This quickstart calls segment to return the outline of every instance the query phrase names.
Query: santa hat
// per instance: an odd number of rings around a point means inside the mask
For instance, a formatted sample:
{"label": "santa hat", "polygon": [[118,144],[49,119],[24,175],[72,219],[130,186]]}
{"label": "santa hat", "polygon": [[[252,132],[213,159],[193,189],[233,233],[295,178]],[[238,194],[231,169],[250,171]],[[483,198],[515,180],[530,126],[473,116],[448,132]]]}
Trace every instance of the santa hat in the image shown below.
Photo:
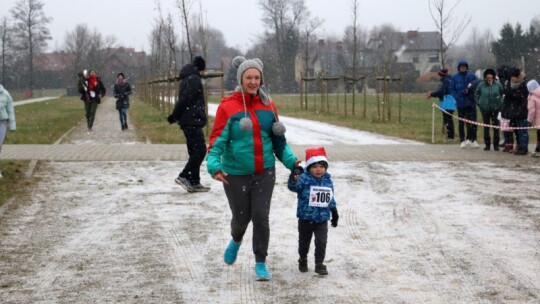
{"label": "santa hat", "polygon": [[316,148],[306,149],[306,158],[305,164],[307,169],[311,165],[318,162],[323,161],[326,163],[326,168],[328,165],[328,161],[326,153],[324,147],[320,147]]}

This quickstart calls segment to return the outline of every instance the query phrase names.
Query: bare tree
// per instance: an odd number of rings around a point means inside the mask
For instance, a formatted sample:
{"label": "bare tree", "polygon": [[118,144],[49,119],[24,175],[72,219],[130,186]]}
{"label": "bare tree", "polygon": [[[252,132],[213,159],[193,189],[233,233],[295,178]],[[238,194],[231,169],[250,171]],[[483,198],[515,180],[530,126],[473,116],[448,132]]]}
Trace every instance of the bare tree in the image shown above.
{"label": "bare tree", "polygon": [[295,60],[300,42],[299,29],[309,16],[309,12],[305,4],[305,0],[259,0],[258,3],[263,11],[263,21],[271,30],[271,34],[274,39],[274,43],[278,59],[278,67],[279,85],[282,91],[292,91],[296,90],[295,79]]}
{"label": "bare tree", "polygon": [[191,44],[190,35],[189,24],[190,26],[191,8],[192,4],[191,0],[176,0],[176,4],[181,14],[181,22],[183,26],[187,44],[187,46],[189,53],[189,59],[190,63],[193,56],[193,52]]}
{"label": "bare tree", "polygon": [[[352,9],[353,25],[352,29],[353,33],[353,40],[352,45],[353,49],[352,56],[353,57],[352,61],[352,79],[353,83],[352,98],[352,115],[355,115],[355,97],[357,77],[357,65],[358,43],[358,18],[359,0],[351,0]],[[347,113],[347,108],[345,102],[345,116]],[[365,111],[364,114],[365,117]]]}
{"label": "bare tree", "polygon": [[11,30],[8,18],[4,16],[0,22],[0,50],[1,64],[0,62],[1,67],[0,82],[5,84],[6,80],[6,74],[7,66],[10,60],[9,60],[13,53],[13,39],[11,34]]}
{"label": "bare tree", "polygon": [[430,13],[439,33],[439,50],[441,67],[445,69],[446,63],[446,57],[445,59],[446,52],[457,40],[470,23],[471,17],[465,14],[460,17],[458,14],[457,7],[461,1],[456,1],[453,5],[447,6],[447,0],[428,0]]}
{"label": "bare tree", "polygon": [[47,40],[51,39],[50,33],[47,24],[51,22],[52,18],[46,17],[43,11],[44,4],[39,0],[18,0],[15,6],[11,11],[11,13],[15,23],[13,28],[14,34],[17,40],[18,48],[26,54],[26,62],[28,66],[29,79],[29,87],[32,91],[34,83],[34,71],[33,60],[47,45]]}
{"label": "bare tree", "polygon": [[531,21],[531,25],[534,29],[535,30],[535,34],[540,34],[540,14],[538,15],[536,15]]}
{"label": "bare tree", "polygon": [[207,21],[206,21],[203,13],[202,4],[200,4],[200,9],[198,26],[198,30],[202,52],[204,58],[208,58],[208,31],[209,27]]}
{"label": "bare tree", "polygon": [[89,51],[89,46],[91,45],[92,41],[91,33],[86,24],[78,24],[72,32],[67,32],[65,36],[64,43],[64,48],[68,53],[72,54],[72,64],[71,62],[72,70],[72,74],[88,66],[87,59]]}

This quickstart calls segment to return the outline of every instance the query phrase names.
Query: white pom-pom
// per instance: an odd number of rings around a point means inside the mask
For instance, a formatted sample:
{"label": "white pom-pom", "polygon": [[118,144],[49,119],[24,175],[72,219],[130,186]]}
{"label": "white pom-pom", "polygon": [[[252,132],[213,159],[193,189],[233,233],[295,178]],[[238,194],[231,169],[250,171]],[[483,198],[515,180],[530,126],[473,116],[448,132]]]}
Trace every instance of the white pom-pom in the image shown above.
{"label": "white pom-pom", "polygon": [[247,59],[246,58],[242,56],[237,56],[232,60],[231,65],[233,68],[238,69],[238,68],[241,64],[243,62]]}
{"label": "white pom-pom", "polygon": [[240,129],[244,131],[248,131],[252,130],[252,122],[249,118],[245,117],[241,119],[240,118],[239,127]]}
{"label": "white pom-pom", "polygon": [[272,126],[272,130],[274,134],[274,135],[278,136],[282,136],[285,134],[286,130],[286,128],[284,124],[280,122],[274,122]]}

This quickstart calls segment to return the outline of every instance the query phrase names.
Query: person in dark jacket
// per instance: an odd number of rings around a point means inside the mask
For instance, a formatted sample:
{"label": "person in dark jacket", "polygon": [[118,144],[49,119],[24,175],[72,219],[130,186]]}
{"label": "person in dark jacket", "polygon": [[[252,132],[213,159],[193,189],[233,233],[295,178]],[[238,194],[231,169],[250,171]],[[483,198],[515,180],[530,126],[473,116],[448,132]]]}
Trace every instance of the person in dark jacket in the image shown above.
{"label": "person in dark jacket", "polygon": [[117,76],[117,80],[114,86],[114,96],[117,100],[116,101],[116,108],[119,112],[119,117],[121,124],[121,129],[124,130],[128,129],[127,118],[127,110],[129,107],[129,96],[133,93],[130,85],[125,79],[124,73],[120,72]]}
{"label": "person in dark jacket", "polygon": [[206,63],[203,57],[197,56],[192,59],[192,64],[186,64],[180,72],[179,96],[173,111],[167,118],[169,123],[178,123],[186,138],[189,158],[184,168],[174,181],[189,192],[206,192],[211,189],[200,184],[200,167],[206,155],[206,144],[203,129],[207,122],[207,116],[203,85],[200,75],[206,68]]}
{"label": "person in dark jacket", "polygon": [[328,167],[328,161],[324,147],[320,147],[306,150],[306,171],[301,166],[297,171],[293,170],[288,181],[288,189],[293,192],[297,193],[298,202],[297,207],[298,228],[299,236],[299,246],[298,250],[299,256],[299,268],[300,272],[308,272],[308,267],[307,258],[311,242],[313,235],[315,238],[315,272],[321,275],[328,275],[327,267],[323,263],[325,258],[328,233],[328,221],[330,220],[332,227],[337,227],[339,217],[334,196],[334,188],[331,176],[327,171]]}
{"label": "person in dark jacket", "polygon": [[450,94],[450,87],[451,79],[448,74],[449,70],[447,69],[441,69],[438,73],[440,80],[441,84],[439,88],[435,91],[427,92],[425,96],[426,99],[430,99],[431,97],[435,97],[439,99],[440,103],[440,108],[445,111],[442,112],[443,120],[443,125],[444,125],[447,137],[446,142],[454,142],[454,125],[452,115],[454,112],[456,104],[455,105],[455,100]]}
{"label": "person in dark jacket", "polygon": [[528,118],[528,111],[527,107],[528,101],[527,79],[525,74],[518,68],[513,68],[510,73],[510,81],[504,91],[505,95],[508,100],[510,107],[509,116],[510,122],[510,126],[514,128],[514,132],[517,139],[517,150],[513,152],[516,155],[528,155],[528,144],[529,140],[527,126],[528,128],[527,116]]}
{"label": "person in dark jacket", "polygon": [[[472,128],[472,124],[466,123],[461,119],[475,120],[472,118],[476,117],[476,106],[473,100],[467,99],[465,93],[468,85],[477,79],[475,75],[469,72],[468,73],[469,67],[467,60],[459,60],[457,67],[458,72],[451,77],[450,92],[456,100],[456,105],[459,119],[458,124],[458,130],[462,149],[472,144],[471,143],[476,141],[476,128]],[[467,133],[465,133],[465,125],[467,125],[466,129]]]}
{"label": "person in dark jacket", "polygon": [[510,83],[510,75],[511,67],[507,65],[501,65],[497,70],[498,82],[502,85],[503,89],[503,105],[501,113],[501,131],[503,134],[504,143],[502,144],[504,147],[503,152],[512,152],[513,149],[514,137],[513,131],[510,129],[510,108],[511,110],[510,102],[508,98],[504,93],[505,89]]}
{"label": "person in dark jacket", "polygon": [[90,70],[87,80],[87,88],[86,95],[83,99],[85,103],[85,111],[87,122],[87,126],[89,131],[91,131],[93,126],[94,121],[97,108],[101,101],[101,98],[105,96],[106,92],[106,89],[102,82],[100,76],[99,78],[94,70]]}
{"label": "person in dark jacket", "polygon": [[[480,109],[482,115],[483,123],[489,126],[484,126],[484,135],[485,151],[489,151],[491,146],[490,129],[489,125],[499,126],[498,114],[503,109],[503,88],[495,79],[496,74],[495,70],[490,68],[485,70],[483,74],[484,80],[478,86],[475,91],[474,95]],[[493,128],[493,146],[495,151],[499,150],[499,128]]]}

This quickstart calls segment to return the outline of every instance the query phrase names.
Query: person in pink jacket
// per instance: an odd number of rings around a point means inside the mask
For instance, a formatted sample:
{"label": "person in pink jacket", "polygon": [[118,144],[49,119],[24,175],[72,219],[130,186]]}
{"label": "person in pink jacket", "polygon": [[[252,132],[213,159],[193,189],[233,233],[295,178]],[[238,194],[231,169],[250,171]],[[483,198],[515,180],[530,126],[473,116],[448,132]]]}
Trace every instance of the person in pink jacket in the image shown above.
{"label": "person in pink jacket", "polygon": [[529,93],[528,98],[528,116],[527,120],[532,126],[536,127],[537,138],[535,151],[531,156],[538,158],[540,157],[540,86],[536,80],[530,80],[527,84],[527,88]]}

